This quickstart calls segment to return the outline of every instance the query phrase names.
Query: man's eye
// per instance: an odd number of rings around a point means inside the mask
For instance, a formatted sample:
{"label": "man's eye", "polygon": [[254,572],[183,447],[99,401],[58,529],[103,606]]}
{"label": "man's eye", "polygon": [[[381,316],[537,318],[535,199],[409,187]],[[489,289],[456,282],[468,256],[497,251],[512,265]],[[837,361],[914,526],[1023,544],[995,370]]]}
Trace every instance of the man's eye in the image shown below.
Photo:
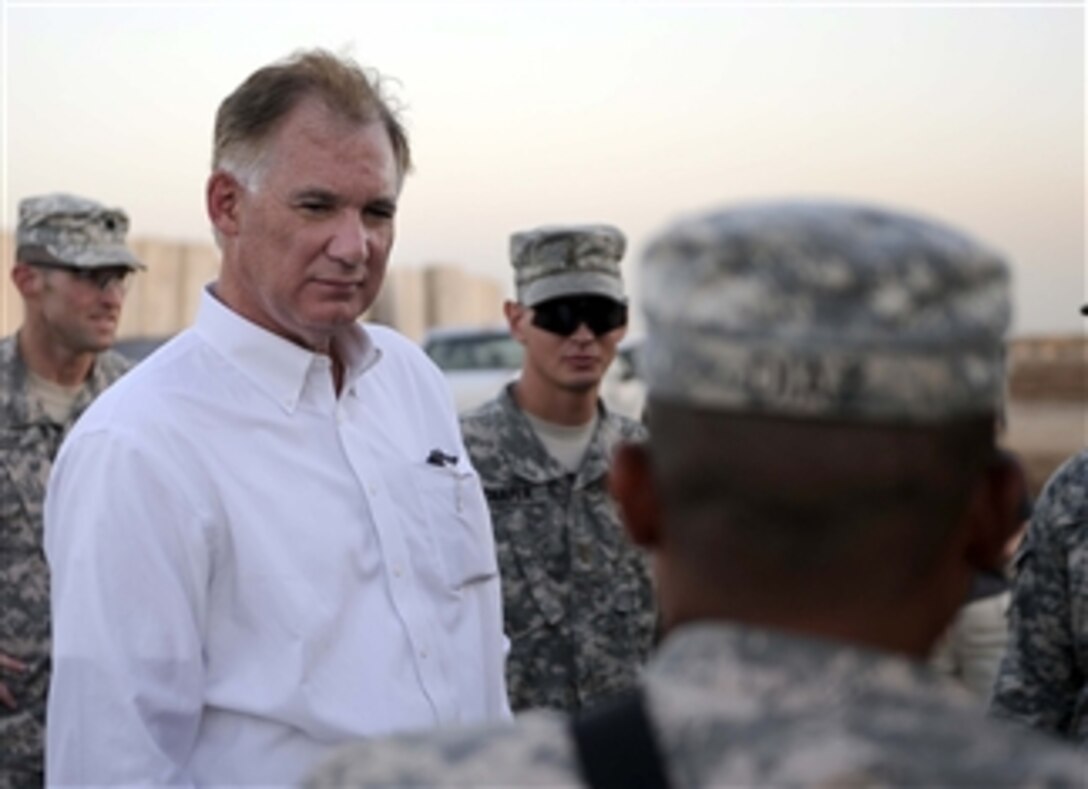
{"label": "man's eye", "polygon": [[323,202],[303,202],[298,205],[303,212],[314,214],[321,214],[328,213],[332,208],[331,204]]}
{"label": "man's eye", "polygon": [[392,219],[395,215],[395,208],[391,206],[385,206],[379,205],[377,206],[369,206],[365,209],[364,213],[368,216],[384,219]]}

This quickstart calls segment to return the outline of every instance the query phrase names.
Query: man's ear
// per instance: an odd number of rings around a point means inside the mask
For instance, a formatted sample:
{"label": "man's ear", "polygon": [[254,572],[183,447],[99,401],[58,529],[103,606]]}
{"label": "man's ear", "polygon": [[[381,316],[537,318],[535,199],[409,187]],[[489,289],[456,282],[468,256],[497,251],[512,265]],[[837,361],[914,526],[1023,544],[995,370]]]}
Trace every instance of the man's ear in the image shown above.
{"label": "man's ear", "polygon": [[519,342],[525,344],[525,333],[522,327],[523,319],[528,309],[523,305],[515,301],[509,300],[505,300],[503,306],[504,315],[507,321],[512,336]]}
{"label": "man's ear", "polygon": [[244,189],[234,176],[222,170],[216,170],[209,178],[206,185],[206,208],[210,221],[219,233],[229,237],[237,234],[239,229],[239,208]]}
{"label": "man's ear", "polygon": [[11,271],[11,278],[13,283],[23,299],[30,300],[41,291],[43,280],[42,272],[28,264],[17,261]]}
{"label": "man's ear", "polygon": [[982,570],[1001,571],[1007,555],[1006,546],[1021,527],[1023,518],[1023,503],[1027,494],[1027,485],[1023,470],[1017,458],[1011,453],[999,451],[986,467],[972,497],[969,514],[971,531],[967,546],[967,557],[971,565]]}
{"label": "man's ear", "polygon": [[632,542],[641,547],[652,550],[659,546],[662,538],[660,503],[652,472],[652,460],[648,447],[642,444],[621,444],[615,454],[609,477],[609,489],[619,508],[621,519]]}

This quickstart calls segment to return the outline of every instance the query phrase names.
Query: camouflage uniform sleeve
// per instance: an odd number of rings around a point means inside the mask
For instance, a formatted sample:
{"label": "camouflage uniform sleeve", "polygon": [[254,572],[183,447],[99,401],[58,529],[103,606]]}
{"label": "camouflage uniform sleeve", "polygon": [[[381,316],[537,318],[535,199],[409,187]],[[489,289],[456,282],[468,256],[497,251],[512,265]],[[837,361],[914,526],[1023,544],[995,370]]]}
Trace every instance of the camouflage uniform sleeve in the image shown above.
{"label": "camouflage uniform sleeve", "polygon": [[1061,470],[1043,493],[1016,561],[1017,573],[1010,613],[1010,641],[995,684],[990,710],[991,717],[1006,719],[1059,735],[1074,735],[1078,696],[1084,692],[1085,676],[1077,658],[1088,645],[1088,528],[1083,505],[1088,479],[1088,454]]}

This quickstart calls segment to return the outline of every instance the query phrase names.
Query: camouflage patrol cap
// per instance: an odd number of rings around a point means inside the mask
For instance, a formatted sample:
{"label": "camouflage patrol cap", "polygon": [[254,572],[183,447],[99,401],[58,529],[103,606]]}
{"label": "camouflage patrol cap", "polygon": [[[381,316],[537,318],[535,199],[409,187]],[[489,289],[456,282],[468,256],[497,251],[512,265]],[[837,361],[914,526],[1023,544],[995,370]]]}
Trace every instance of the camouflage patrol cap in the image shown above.
{"label": "camouflage patrol cap", "polygon": [[624,290],[619,268],[626,246],[625,235],[618,229],[608,224],[574,226],[546,226],[512,234],[510,238],[510,258],[514,269],[518,301],[528,307],[553,298],[571,295],[600,295],[625,303]]}
{"label": "camouflage patrol cap", "polygon": [[111,209],[93,200],[68,194],[54,193],[20,200],[17,233],[17,260],[33,264],[61,264],[84,268],[94,268],[110,266],[126,266],[139,269],[146,268],[125,245],[125,237],[129,224],[128,216],[121,209]]}
{"label": "camouflage patrol cap", "polygon": [[929,422],[997,412],[1003,386],[1003,337],[1010,319],[1009,274],[1002,257],[959,232],[926,220],[865,205],[822,202],[784,202],[738,207],[679,221],[650,243],[642,261],[641,285],[647,329],[644,363],[652,397],[718,409],[824,419]]}

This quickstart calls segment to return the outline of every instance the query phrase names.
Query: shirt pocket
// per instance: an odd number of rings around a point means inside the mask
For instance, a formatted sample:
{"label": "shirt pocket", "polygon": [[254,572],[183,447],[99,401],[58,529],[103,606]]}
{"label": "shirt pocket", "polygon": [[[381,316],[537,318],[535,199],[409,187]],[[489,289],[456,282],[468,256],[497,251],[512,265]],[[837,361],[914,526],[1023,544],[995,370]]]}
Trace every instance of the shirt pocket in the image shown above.
{"label": "shirt pocket", "polygon": [[426,464],[416,468],[413,475],[427,514],[430,529],[433,534],[443,577],[448,586],[455,590],[498,576],[498,570],[489,513],[478,475],[472,469],[458,466],[435,466]]}

